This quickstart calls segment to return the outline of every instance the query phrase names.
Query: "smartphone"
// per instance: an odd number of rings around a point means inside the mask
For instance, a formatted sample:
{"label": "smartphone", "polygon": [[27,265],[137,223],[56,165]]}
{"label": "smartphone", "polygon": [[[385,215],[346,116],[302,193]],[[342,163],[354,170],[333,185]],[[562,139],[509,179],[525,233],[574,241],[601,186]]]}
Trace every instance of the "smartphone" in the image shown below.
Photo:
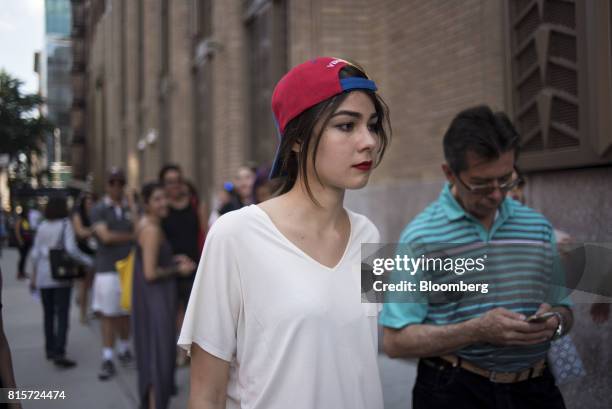
{"label": "smartphone", "polygon": [[527,318],[526,321],[530,323],[542,323],[547,321],[547,320],[556,315],[552,312],[548,312],[541,314],[537,315],[533,315]]}

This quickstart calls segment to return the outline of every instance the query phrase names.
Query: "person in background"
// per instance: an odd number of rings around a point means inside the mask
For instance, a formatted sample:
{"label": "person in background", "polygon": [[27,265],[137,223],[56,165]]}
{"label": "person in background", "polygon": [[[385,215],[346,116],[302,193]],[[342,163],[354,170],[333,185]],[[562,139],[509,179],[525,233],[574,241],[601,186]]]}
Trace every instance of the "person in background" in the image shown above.
{"label": "person in background", "polygon": [[[79,198],[73,209],[71,219],[76,236],[79,249],[84,253],[93,257],[96,251],[97,245],[91,223],[90,215],[97,198],[92,192],[85,192]],[[84,277],[79,283],[79,292],[77,300],[80,307],[80,319],[81,323],[87,323],[88,297],[88,293],[93,281],[93,271],[84,267]]]}
{"label": "person in background", "polygon": [[15,236],[19,252],[19,257],[17,269],[17,279],[22,280],[26,278],[25,267],[26,259],[32,245],[34,233],[28,220],[27,216],[29,212],[27,208],[23,208],[21,213],[18,213],[14,226]]}
{"label": "person in background", "polygon": [[193,208],[198,209],[198,214],[200,229],[199,228],[198,245],[199,253],[201,253],[204,243],[206,234],[208,230],[208,225],[207,221],[209,216],[208,206],[206,202],[200,201],[200,197],[195,186],[191,181],[184,179],[184,184],[185,194],[190,197],[190,202]]}
{"label": "person in background", "polygon": [[221,210],[227,205],[234,200],[239,200],[235,196],[234,186],[233,183],[228,181],[224,183],[222,187],[217,192],[213,200],[213,209],[210,213],[208,221],[208,227],[209,229],[220,216],[221,214]]}
{"label": "person in background", "polygon": [[526,184],[526,180],[525,176],[521,175],[517,169],[513,173],[513,177],[517,179],[517,185],[506,194],[511,198],[522,204],[526,204],[526,197],[524,192]]}
{"label": "person in background", "polygon": [[35,202],[30,208],[27,214],[28,220],[30,227],[34,233],[37,231],[38,227],[42,221],[43,219],[43,215],[41,211],[39,210],[38,206]]}
{"label": "person in background", "polygon": [[124,172],[117,168],[111,168],[107,174],[106,195],[93,208],[90,216],[93,230],[98,243],[98,247],[95,258],[95,274],[93,286],[92,309],[101,316],[102,342],[102,364],[97,377],[101,380],[107,380],[116,374],[113,349],[117,338],[118,359],[124,365],[130,364],[133,359],[129,346],[130,322],[129,312],[122,309],[120,304],[121,294],[121,287],[115,263],[123,258],[127,257],[132,248],[134,239],[134,220],[138,214],[133,197],[125,197],[125,190],[126,181]]}
{"label": "person in background", "polygon": [[[15,378],[13,368],[10,348],[4,331],[2,315],[3,306],[2,303],[2,272],[0,268],[0,388],[16,388]],[[20,403],[13,403],[9,404],[5,403],[0,403],[0,409],[21,409]]]}
{"label": "person in background", "polygon": [[233,179],[233,192],[235,193],[229,203],[225,204],[219,211],[220,215],[242,208],[242,207],[253,203],[253,184],[255,180],[255,172],[250,167],[243,165],[238,168]]}
{"label": "person in background", "polygon": [[134,270],[133,297],[133,318],[134,336],[138,373],[139,395],[142,408],[154,409],[163,409],[168,406],[168,402],[173,391],[176,350],[175,322],[176,318],[177,294],[175,276],[191,276],[196,266],[191,258],[183,254],[175,255],[161,227],[162,220],[169,214],[163,185],[156,183],[149,183],[142,188],[142,195],[144,206],[144,213],[137,226],[137,246]]}
{"label": "person in background", "polygon": [[273,197],[275,192],[279,189],[279,185],[277,180],[269,178],[270,170],[270,166],[262,166],[257,170],[254,184],[253,182],[252,196],[255,204],[261,203]]}
{"label": "person in background", "polygon": [[38,228],[30,255],[32,264],[31,289],[40,291],[44,317],[45,350],[47,359],[52,360],[58,367],[71,368],[77,364],[73,361],[65,357],[68,331],[72,281],[59,281],[52,278],[49,257],[49,249],[63,247],[70,256],[87,267],[93,267],[93,259],[78,249],[73,228],[68,218],[67,202],[65,197],[51,197],[46,207],[45,214],[45,219]]}
{"label": "person in background", "polygon": [[[163,186],[167,200],[167,213],[161,222],[162,229],[175,255],[186,255],[197,265],[200,258],[201,246],[201,239],[206,231],[206,226],[201,224],[208,219],[200,213],[201,209],[198,205],[197,196],[190,193],[184,179],[181,168],[177,165],[167,164],[159,172],[159,183]],[[195,267],[191,274],[183,276],[177,276],[178,306],[176,321],[176,333],[178,334],[182,325],[185,311],[191,291],[195,274]],[[177,365],[185,365],[187,358],[185,352],[181,349],[177,356]]]}

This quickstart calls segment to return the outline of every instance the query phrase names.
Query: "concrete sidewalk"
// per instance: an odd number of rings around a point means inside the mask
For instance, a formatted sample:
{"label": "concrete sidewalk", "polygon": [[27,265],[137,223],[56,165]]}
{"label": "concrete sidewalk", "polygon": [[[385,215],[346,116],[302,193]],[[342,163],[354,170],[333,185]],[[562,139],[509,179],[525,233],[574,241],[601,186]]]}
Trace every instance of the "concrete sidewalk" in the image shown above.
{"label": "concrete sidewalk", "polygon": [[[83,408],[100,409],[138,409],[137,382],[136,368],[123,368],[117,364],[118,376],[111,380],[104,382],[99,381],[97,377],[101,356],[101,341],[98,321],[94,320],[88,325],[82,325],[79,321],[78,306],[73,302],[71,309],[71,315],[67,349],[67,357],[76,361],[78,367],[67,370],[59,369],[45,359],[42,317],[42,309],[39,299],[30,294],[27,281],[20,282],[15,279],[18,253],[13,249],[4,248],[0,260],[4,287],[2,292],[4,327],[10,344],[17,383],[19,388],[64,390],[67,398],[62,401],[23,401],[23,409],[42,407],[46,408],[79,409]],[[179,387],[179,395],[173,398],[170,408],[187,408],[189,370],[184,368],[177,371],[177,383]]]}

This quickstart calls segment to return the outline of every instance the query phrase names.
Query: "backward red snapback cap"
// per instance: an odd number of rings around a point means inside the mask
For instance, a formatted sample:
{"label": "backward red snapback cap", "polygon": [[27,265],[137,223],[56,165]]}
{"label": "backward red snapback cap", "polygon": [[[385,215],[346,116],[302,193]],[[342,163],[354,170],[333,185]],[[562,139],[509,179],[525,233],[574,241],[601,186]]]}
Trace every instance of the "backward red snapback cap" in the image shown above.
{"label": "backward red snapback cap", "polygon": [[280,176],[282,169],[282,158],[280,158],[280,142],[285,132],[287,124],[293,119],[308,109],[334,96],[350,90],[360,89],[376,91],[377,87],[372,80],[361,77],[349,77],[340,79],[339,74],[340,70],[346,66],[351,64],[344,60],[331,57],[318,57],[295,67],[282,77],[275,88],[272,97],[272,109],[279,139],[279,143],[269,177],[271,179]]}

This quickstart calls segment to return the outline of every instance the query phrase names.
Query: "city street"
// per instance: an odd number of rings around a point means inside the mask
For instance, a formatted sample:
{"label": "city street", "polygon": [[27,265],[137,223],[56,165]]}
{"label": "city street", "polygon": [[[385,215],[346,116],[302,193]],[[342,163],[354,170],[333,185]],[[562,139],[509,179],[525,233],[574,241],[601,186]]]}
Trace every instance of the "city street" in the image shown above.
{"label": "city street", "polygon": [[[100,339],[98,322],[94,320],[87,326],[80,324],[77,305],[73,303],[68,341],[67,356],[77,361],[79,366],[70,370],[60,370],[45,359],[42,320],[42,311],[39,301],[29,292],[27,282],[20,282],[15,280],[15,270],[18,254],[16,250],[4,248],[0,259],[3,281],[2,297],[4,326],[11,348],[16,379],[20,389],[48,389],[65,391],[66,399],[62,401],[23,402],[23,409],[38,408],[52,408],[131,409],[138,408],[137,387],[137,377],[135,368],[123,368],[118,365],[118,375],[110,381],[102,382],[96,378],[100,362]],[[392,360],[380,354],[379,361],[382,378],[386,409],[411,409],[410,394],[415,374],[415,364],[408,361]],[[180,393],[171,400],[170,409],[187,408],[189,373],[187,367],[177,370],[176,378]]]}
{"label": "city street", "polygon": [[[19,389],[48,389],[65,391],[66,400],[54,402],[23,402],[23,409],[38,408],[53,408],[72,409],[80,408],[103,409],[131,409],[138,408],[137,389],[137,376],[135,368],[123,368],[117,364],[118,376],[109,381],[104,382],[98,381],[97,374],[100,363],[101,345],[99,323],[93,319],[88,326],[80,324],[79,319],[78,308],[74,302],[71,309],[71,318],[68,338],[67,357],[78,362],[77,368],[66,370],[59,369],[45,359],[42,320],[42,309],[38,300],[28,291],[28,282],[18,282],[15,278],[15,270],[18,254],[16,250],[3,248],[0,264],[2,269],[3,285],[2,300],[5,331],[11,348],[16,379]],[[178,396],[172,399],[170,409],[187,408],[189,370],[184,368],[177,371]]]}

